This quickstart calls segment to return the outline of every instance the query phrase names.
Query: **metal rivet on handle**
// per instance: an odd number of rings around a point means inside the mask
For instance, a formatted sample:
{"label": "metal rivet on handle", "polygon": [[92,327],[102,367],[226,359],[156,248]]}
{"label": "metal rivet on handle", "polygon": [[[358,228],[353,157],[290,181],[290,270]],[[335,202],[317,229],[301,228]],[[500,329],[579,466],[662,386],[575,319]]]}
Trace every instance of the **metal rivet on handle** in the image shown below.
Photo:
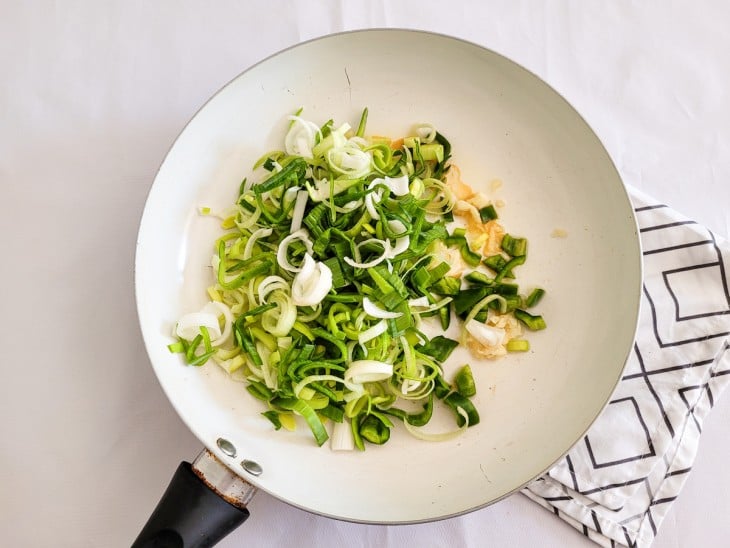
{"label": "metal rivet on handle", "polygon": [[237,453],[235,446],[228,440],[224,438],[218,438],[216,442],[220,450],[225,454],[230,457],[235,458]]}
{"label": "metal rivet on handle", "polygon": [[257,462],[249,460],[241,460],[241,465],[244,470],[250,474],[254,476],[258,476],[262,474],[263,470],[261,466]]}

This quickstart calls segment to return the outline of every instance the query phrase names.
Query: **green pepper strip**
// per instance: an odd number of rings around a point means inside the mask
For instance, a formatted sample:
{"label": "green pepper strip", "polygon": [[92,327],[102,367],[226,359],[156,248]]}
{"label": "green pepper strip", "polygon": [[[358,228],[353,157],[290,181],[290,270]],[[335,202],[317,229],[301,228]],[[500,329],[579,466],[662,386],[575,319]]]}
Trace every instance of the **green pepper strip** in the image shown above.
{"label": "green pepper strip", "polygon": [[444,331],[445,331],[449,328],[451,319],[451,308],[450,303],[438,309],[438,313],[441,326]]}
{"label": "green pepper strip", "polygon": [[365,417],[360,423],[358,428],[360,436],[369,442],[378,445],[382,445],[388,441],[390,437],[390,429],[384,421],[377,415],[372,413],[365,416]]}
{"label": "green pepper strip", "polygon": [[457,278],[449,277],[445,277],[430,285],[429,289],[440,295],[456,297],[461,293],[460,289],[461,281]]}
{"label": "green pepper strip", "polygon": [[417,352],[433,357],[438,362],[443,363],[458,345],[458,341],[439,335],[432,338],[424,345],[416,348]]}
{"label": "green pepper strip", "polygon": [[458,426],[464,426],[465,420],[462,415],[458,412],[458,408],[462,408],[466,413],[468,417],[469,427],[476,425],[480,422],[480,418],[478,412],[472,402],[467,398],[456,392],[452,392],[442,399],[456,414],[456,421]]}
{"label": "green pepper strip", "polygon": [[462,367],[456,374],[454,382],[458,393],[465,397],[471,397],[476,395],[476,386],[470,366],[467,364]]}
{"label": "green pepper strip", "polygon": [[498,273],[504,269],[504,267],[507,263],[506,259],[501,255],[493,255],[483,260],[483,264],[484,264],[492,270]]}
{"label": "green pepper strip", "polygon": [[483,273],[478,271],[473,271],[466,275],[465,278],[468,282],[476,284],[489,286],[493,285],[495,280]]}
{"label": "green pepper strip", "polygon": [[490,204],[490,205],[484,207],[479,210],[480,218],[483,224],[488,222],[488,221],[497,219],[498,215],[494,206],[494,205]]}
{"label": "green pepper strip", "polygon": [[527,249],[527,240],[524,238],[515,237],[509,234],[504,234],[501,245],[502,249],[512,257],[526,255]]}
{"label": "green pepper strip", "polygon": [[494,289],[492,287],[484,286],[478,286],[472,288],[466,289],[459,292],[459,294],[454,297],[453,303],[456,314],[460,316],[467,314],[477,303],[490,294],[494,293]]}
{"label": "green pepper strip", "polygon": [[494,280],[496,282],[500,282],[504,278],[514,278],[512,271],[514,267],[525,263],[526,259],[526,255],[520,255],[513,258],[507,262],[497,275]]}
{"label": "green pepper strip", "polygon": [[546,323],[543,317],[539,315],[533,315],[521,309],[517,309],[513,311],[516,319],[517,319],[527,326],[527,328],[534,331],[537,330],[541,330],[546,328]]}
{"label": "green pepper strip", "polygon": [[529,308],[534,306],[538,304],[544,295],[545,294],[545,290],[541,288],[535,288],[525,300],[525,306]]}
{"label": "green pepper strip", "polygon": [[526,352],[530,350],[529,340],[519,339],[510,339],[505,346],[505,347],[508,352]]}

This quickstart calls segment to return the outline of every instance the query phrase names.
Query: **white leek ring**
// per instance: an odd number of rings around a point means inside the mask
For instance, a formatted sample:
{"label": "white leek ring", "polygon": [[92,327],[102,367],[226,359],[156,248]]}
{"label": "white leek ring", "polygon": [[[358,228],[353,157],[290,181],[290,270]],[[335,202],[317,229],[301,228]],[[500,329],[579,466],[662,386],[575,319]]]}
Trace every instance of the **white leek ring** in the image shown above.
{"label": "white leek ring", "polygon": [[279,290],[289,291],[289,284],[281,276],[271,275],[262,280],[258,287],[256,292],[258,295],[260,304],[266,304],[268,294],[274,291]]}
{"label": "white leek ring", "polygon": [[302,267],[292,282],[292,299],[295,305],[300,306],[314,306],[319,304],[329,292],[332,288],[332,272],[324,263],[315,261],[309,253],[306,253]]}
{"label": "white leek ring", "polygon": [[387,222],[391,231],[397,234],[405,234],[404,236],[396,237],[395,244],[389,251],[389,258],[393,258],[409,249],[410,242],[410,238],[406,231],[405,225],[399,220],[395,219]]}
{"label": "white leek ring", "polygon": [[285,146],[286,152],[290,155],[295,155],[309,158],[313,158],[312,148],[314,147],[317,135],[320,131],[317,125],[298,116],[291,115],[289,118],[291,125],[285,137]]}
{"label": "white leek ring", "polygon": [[301,240],[309,254],[313,253],[313,244],[309,238],[308,233],[305,229],[300,229],[283,238],[277,249],[277,261],[280,267],[290,272],[300,272],[303,268],[292,265],[289,261],[287,256],[288,246],[295,240]]}
{"label": "white leek ring", "polygon": [[360,333],[358,337],[358,342],[362,345],[384,333],[387,329],[387,323],[384,319],[379,322],[373,326],[366,330]]}
{"label": "white leek ring", "polygon": [[375,360],[358,360],[352,362],[344,374],[345,381],[361,384],[368,382],[376,382],[388,379],[393,375],[393,365]]}
{"label": "white leek ring", "polygon": [[[187,314],[180,318],[176,326],[175,333],[178,337],[187,340],[193,340],[200,332],[200,328],[205,326],[210,336],[212,346],[218,346],[226,342],[230,336],[232,331],[232,325],[234,321],[232,313],[229,307],[223,303],[215,301],[211,301],[204,306],[201,311]],[[223,315],[224,321],[223,330],[221,331],[219,320],[219,315]]]}
{"label": "white leek ring", "polygon": [[276,337],[284,337],[288,335],[297,319],[297,309],[292,302],[291,297],[284,291],[278,290],[273,293],[271,297],[270,302],[277,305],[275,309],[268,310],[262,314],[261,320],[261,324],[265,331]]}
{"label": "white leek ring", "polygon": [[[370,268],[379,264],[390,257],[392,249],[388,241],[375,238],[371,238],[358,243],[355,248],[355,256],[354,260],[349,257],[344,257],[344,261],[351,266],[355,268]],[[377,243],[383,247],[383,251],[382,255],[368,262],[361,262],[361,257],[359,251],[360,247],[371,243]]]}
{"label": "white leek ring", "polygon": [[212,338],[218,338],[221,334],[220,328],[217,316],[214,313],[195,312],[183,315],[178,322],[174,333],[181,338],[189,341],[195,338],[200,332],[200,327],[205,327],[208,331]]}
{"label": "white leek ring", "polygon": [[371,301],[368,297],[363,297],[363,309],[369,316],[380,319],[392,319],[397,318],[403,315],[403,312],[393,312],[385,310],[381,308]]}
{"label": "white leek ring", "polygon": [[251,258],[253,251],[253,247],[258,239],[263,238],[270,236],[272,232],[272,228],[260,228],[253,232],[246,243],[243,253],[243,259],[245,260]]}

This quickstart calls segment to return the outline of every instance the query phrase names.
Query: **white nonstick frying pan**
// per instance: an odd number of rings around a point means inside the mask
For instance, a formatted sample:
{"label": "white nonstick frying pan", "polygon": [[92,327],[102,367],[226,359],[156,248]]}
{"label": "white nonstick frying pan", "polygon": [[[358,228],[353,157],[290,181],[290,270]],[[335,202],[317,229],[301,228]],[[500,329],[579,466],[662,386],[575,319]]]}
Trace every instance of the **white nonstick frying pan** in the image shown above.
{"label": "white nonstick frying pan", "polygon": [[[221,481],[246,499],[255,487],[298,507],[324,516],[367,523],[414,523],[458,515],[498,501],[540,475],[578,442],[606,404],[622,372],[634,336],[641,288],[641,250],[632,208],[619,175],[602,144],[580,115],[543,81],[506,58],[471,43],[436,34],[399,30],[368,30],[327,36],[283,51],[250,68],[219,91],[189,122],[166,156],[148,196],[139,233],[136,260],[136,290],[140,322],[150,360],[163,389],[180,416],[208,450],[202,461],[220,462],[219,479],[232,472],[253,486],[250,491],[235,475]],[[260,154],[276,148],[286,130],[286,116],[303,106],[306,117],[321,124],[330,118],[355,125],[364,106],[369,108],[368,133],[403,136],[417,123],[430,122],[452,142],[454,160],[467,183],[505,202],[499,217],[507,229],[530,239],[530,257],[519,273],[519,283],[547,288],[540,311],[549,323],[546,330],[530,334],[531,352],[482,363],[458,348],[449,364],[471,363],[479,392],[474,400],[483,420],[456,440],[434,443],[417,440],[399,427],[385,446],[369,446],[365,452],[337,452],[315,445],[305,424],[293,433],[274,430],[261,414],[262,406],[212,362],[200,368],[187,366],[167,349],[176,319],[206,303],[205,289],[211,282],[212,243],[220,230],[215,220],[197,215],[200,205],[222,210],[234,201],[239,184]],[[205,538],[205,522],[196,522],[197,545],[171,524],[160,537],[151,520],[137,544],[152,546],[153,535],[170,540],[169,546],[202,546],[214,543],[216,523]],[[193,504],[177,504],[177,511],[194,511]],[[503,183],[495,192],[494,179]]]}

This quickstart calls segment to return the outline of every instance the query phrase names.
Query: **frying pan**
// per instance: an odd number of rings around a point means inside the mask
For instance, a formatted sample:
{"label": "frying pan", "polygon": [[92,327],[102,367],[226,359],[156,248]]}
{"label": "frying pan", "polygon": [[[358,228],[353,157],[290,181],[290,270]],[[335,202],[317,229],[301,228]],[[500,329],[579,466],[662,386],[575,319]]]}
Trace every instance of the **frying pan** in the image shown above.
{"label": "frying pan", "polygon": [[[169,537],[173,546],[208,546],[246,517],[241,508],[257,488],[297,507],[328,517],[367,523],[414,523],[456,516],[502,499],[546,471],[578,442],[605,405],[621,375],[634,335],[638,314],[641,279],[640,244],[631,204],[616,168],[601,143],[580,115],[548,85],[510,60],[474,44],[443,35],[403,30],[369,30],[337,34],[303,43],[268,58],[235,78],[207,102],[182,131],[162,164],[148,196],[139,231],[136,259],[136,290],[139,319],[149,358],[161,385],[176,411],[206,448],[194,469],[208,468],[210,477],[204,481],[183,464],[183,481],[176,475],[168,494],[179,502],[171,513],[163,500],[138,540],[140,546]],[[483,421],[456,439],[435,443],[417,440],[397,426],[389,443],[360,452],[335,452],[315,445],[305,425],[292,432],[275,431],[261,415],[261,404],[213,363],[198,368],[187,366],[167,349],[175,321],[184,313],[201,309],[211,277],[212,244],[220,229],[214,220],[197,215],[200,205],[222,210],[234,202],[239,184],[260,154],[280,147],[289,114],[303,106],[306,118],[321,123],[331,118],[356,124],[363,107],[369,107],[368,132],[401,137],[417,123],[431,122],[453,143],[453,160],[470,186],[504,202],[499,218],[507,230],[530,239],[530,257],[519,273],[519,284],[548,288],[540,307],[549,329],[530,334],[531,351],[484,363],[457,348],[446,369],[470,362],[479,391],[474,400]],[[220,520],[212,525],[196,517],[190,530],[179,525],[196,508]],[[229,498],[219,507],[197,489],[206,483]],[[448,428],[436,418],[433,430]],[[179,504],[181,495],[198,502]]]}

